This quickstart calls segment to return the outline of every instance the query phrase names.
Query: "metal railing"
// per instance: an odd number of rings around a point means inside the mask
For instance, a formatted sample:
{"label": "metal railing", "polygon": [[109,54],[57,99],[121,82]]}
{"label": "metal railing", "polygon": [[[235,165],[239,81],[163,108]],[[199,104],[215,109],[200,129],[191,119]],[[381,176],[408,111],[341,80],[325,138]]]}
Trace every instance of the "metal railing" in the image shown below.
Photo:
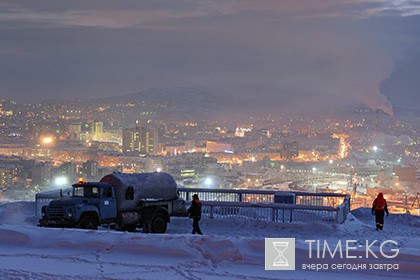
{"label": "metal railing", "polygon": [[294,222],[327,221],[329,222],[334,221],[339,222],[339,209],[331,207],[318,206],[300,205],[273,203],[268,204],[260,203],[256,204],[243,202],[209,201],[203,201],[202,215],[212,218],[222,219],[231,218],[237,218],[277,222]]}
{"label": "metal railing", "polygon": [[239,202],[262,203],[270,203],[274,202],[274,195],[291,194],[295,195],[295,204],[300,205],[307,205],[326,206],[337,207],[343,203],[348,194],[324,193],[313,193],[289,191],[252,190],[219,189],[189,188],[178,188],[179,195],[187,201],[191,201],[192,194],[198,194],[201,200],[206,201],[234,201]]}
{"label": "metal railing", "polygon": [[[193,194],[197,194],[203,202],[202,214],[212,218],[239,217],[251,219],[281,222],[286,222],[299,221],[303,222],[310,221],[334,221],[342,224],[347,218],[347,215],[350,210],[350,196],[347,194],[323,193],[288,192],[261,190],[243,190],[221,189],[183,188],[178,188],[179,195],[186,200],[190,201]],[[280,203],[274,203],[275,196],[280,195],[290,195],[291,193],[294,197],[294,203],[290,204]]]}

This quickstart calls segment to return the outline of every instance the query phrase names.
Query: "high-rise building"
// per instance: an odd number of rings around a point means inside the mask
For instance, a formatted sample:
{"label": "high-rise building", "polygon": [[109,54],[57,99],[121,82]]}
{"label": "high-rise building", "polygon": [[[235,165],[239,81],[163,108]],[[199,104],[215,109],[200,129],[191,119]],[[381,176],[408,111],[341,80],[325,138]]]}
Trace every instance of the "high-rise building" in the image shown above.
{"label": "high-rise building", "polygon": [[76,164],[72,162],[65,162],[57,168],[57,172],[59,175],[63,175],[66,176],[69,181],[73,181],[77,180],[78,176],[77,168],[77,164]]}
{"label": "high-rise building", "polygon": [[93,122],[89,125],[91,125],[91,130],[92,140],[100,140],[102,136],[103,132],[103,122]]}
{"label": "high-rise building", "polygon": [[287,160],[291,160],[294,158],[299,156],[299,143],[296,141],[295,141],[291,143],[284,143],[283,148],[281,152],[282,157]]}
{"label": "high-rise building", "polygon": [[86,162],[84,162],[82,167],[83,169],[83,174],[85,174],[89,180],[93,179],[97,179],[98,175],[98,163],[95,161],[90,160]]}
{"label": "high-rise building", "polygon": [[50,163],[44,162],[39,162],[41,163],[36,163],[32,168],[32,174],[31,178],[32,180],[32,184],[46,186],[50,184],[52,175],[52,166]]}
{"label": "high-rise building", "polygon": [[158,147],[158,134],[156,129],[144,127],[140,127],[136,126],[136,127],[123,130],[123,152],[128,153],[133,152],[137,152],[140,154],[159,154]]}
{"label": "high-rise building", "polygon": [[13,186],[16,181],[17,176],[19,168],[19,166],[12,164],[10,164],[0,163],[0,187],[8,187]]}

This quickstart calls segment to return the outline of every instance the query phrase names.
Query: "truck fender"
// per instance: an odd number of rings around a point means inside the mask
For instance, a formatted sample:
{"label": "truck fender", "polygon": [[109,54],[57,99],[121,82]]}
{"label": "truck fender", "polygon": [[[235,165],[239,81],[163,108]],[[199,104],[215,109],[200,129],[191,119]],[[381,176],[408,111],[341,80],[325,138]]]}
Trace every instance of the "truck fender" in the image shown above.
{"label": "truck fender", "polygon": [[82,229],[90,229],[97,230],[99,224],[99,220],[97,214],[94,212],[87,212],[83,213],[79,221],[78,222],[78,227]]}
{"label": "truck fender", "polygon": [[100,220],[100,215],[97,207],[96,207],[92,205],[83,205],[79,207],[77,207],[76,214],[76,220],[79,221],[82,216],[87,214],[92,215],[94,215],[98,220],[98,224]]}

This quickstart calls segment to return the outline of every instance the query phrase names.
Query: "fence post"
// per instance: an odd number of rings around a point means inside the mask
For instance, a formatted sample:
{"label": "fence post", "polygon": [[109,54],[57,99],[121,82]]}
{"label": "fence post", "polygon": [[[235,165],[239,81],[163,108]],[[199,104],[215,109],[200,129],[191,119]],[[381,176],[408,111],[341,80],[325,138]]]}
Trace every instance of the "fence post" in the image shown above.
{"label": "fence post", "polygon": [[242,202],[242,193],[239,193],[239,198],[238,196],[239,202]]}
{"label": "fence post", "polygon": [[38,204],[39,202],[37,197],[35,197],[35,216],[38,216]]}
{"label": "fence post", "polygon": [[275,216],[275,212],[276,210],[273,206],[272,208],[272,212],[271,215],[272,213],[271,221],[274,221],[272,222],[276,221]]}
{"label": "fence post", "polygon": [[211,218],[214,218],[213,213],[213,206],[210,206],[210,212],[209,215],[210,213],[209,217]]}
{"label": "fence post", "polygon": [[347,201],[348,207],[348,212],[352,211],[351,210],[351,206],[350,195],[347,195],[345,199]]}

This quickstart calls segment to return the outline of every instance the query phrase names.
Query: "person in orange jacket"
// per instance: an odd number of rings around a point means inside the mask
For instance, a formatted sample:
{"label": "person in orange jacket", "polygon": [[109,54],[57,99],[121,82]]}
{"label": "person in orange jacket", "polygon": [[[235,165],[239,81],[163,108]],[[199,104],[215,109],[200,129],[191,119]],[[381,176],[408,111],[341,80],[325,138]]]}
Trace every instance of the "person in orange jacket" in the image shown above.
{"label": "person in orange jacket", "polygon": [[387,203],[383,196],[383,193],[379,193],[377,197],[374,201],[371,209],[372,215],[375,215],[376,225],[376,230],[383,230],[384,222],[384,214],[386,213],[387,216],[389,216],[388,208],[387,207]]}
{"label": "person in orange jacket", "polygon": [[203,235],[199,226],[199,222],[201,218],[201,212],[202,204],[200,200],[199,199],[197,194],[195,194],[191,197],[193,198],[191,205],[188,210],[189,217],[193,219],[193,227],[192,234],[196,234]]}

